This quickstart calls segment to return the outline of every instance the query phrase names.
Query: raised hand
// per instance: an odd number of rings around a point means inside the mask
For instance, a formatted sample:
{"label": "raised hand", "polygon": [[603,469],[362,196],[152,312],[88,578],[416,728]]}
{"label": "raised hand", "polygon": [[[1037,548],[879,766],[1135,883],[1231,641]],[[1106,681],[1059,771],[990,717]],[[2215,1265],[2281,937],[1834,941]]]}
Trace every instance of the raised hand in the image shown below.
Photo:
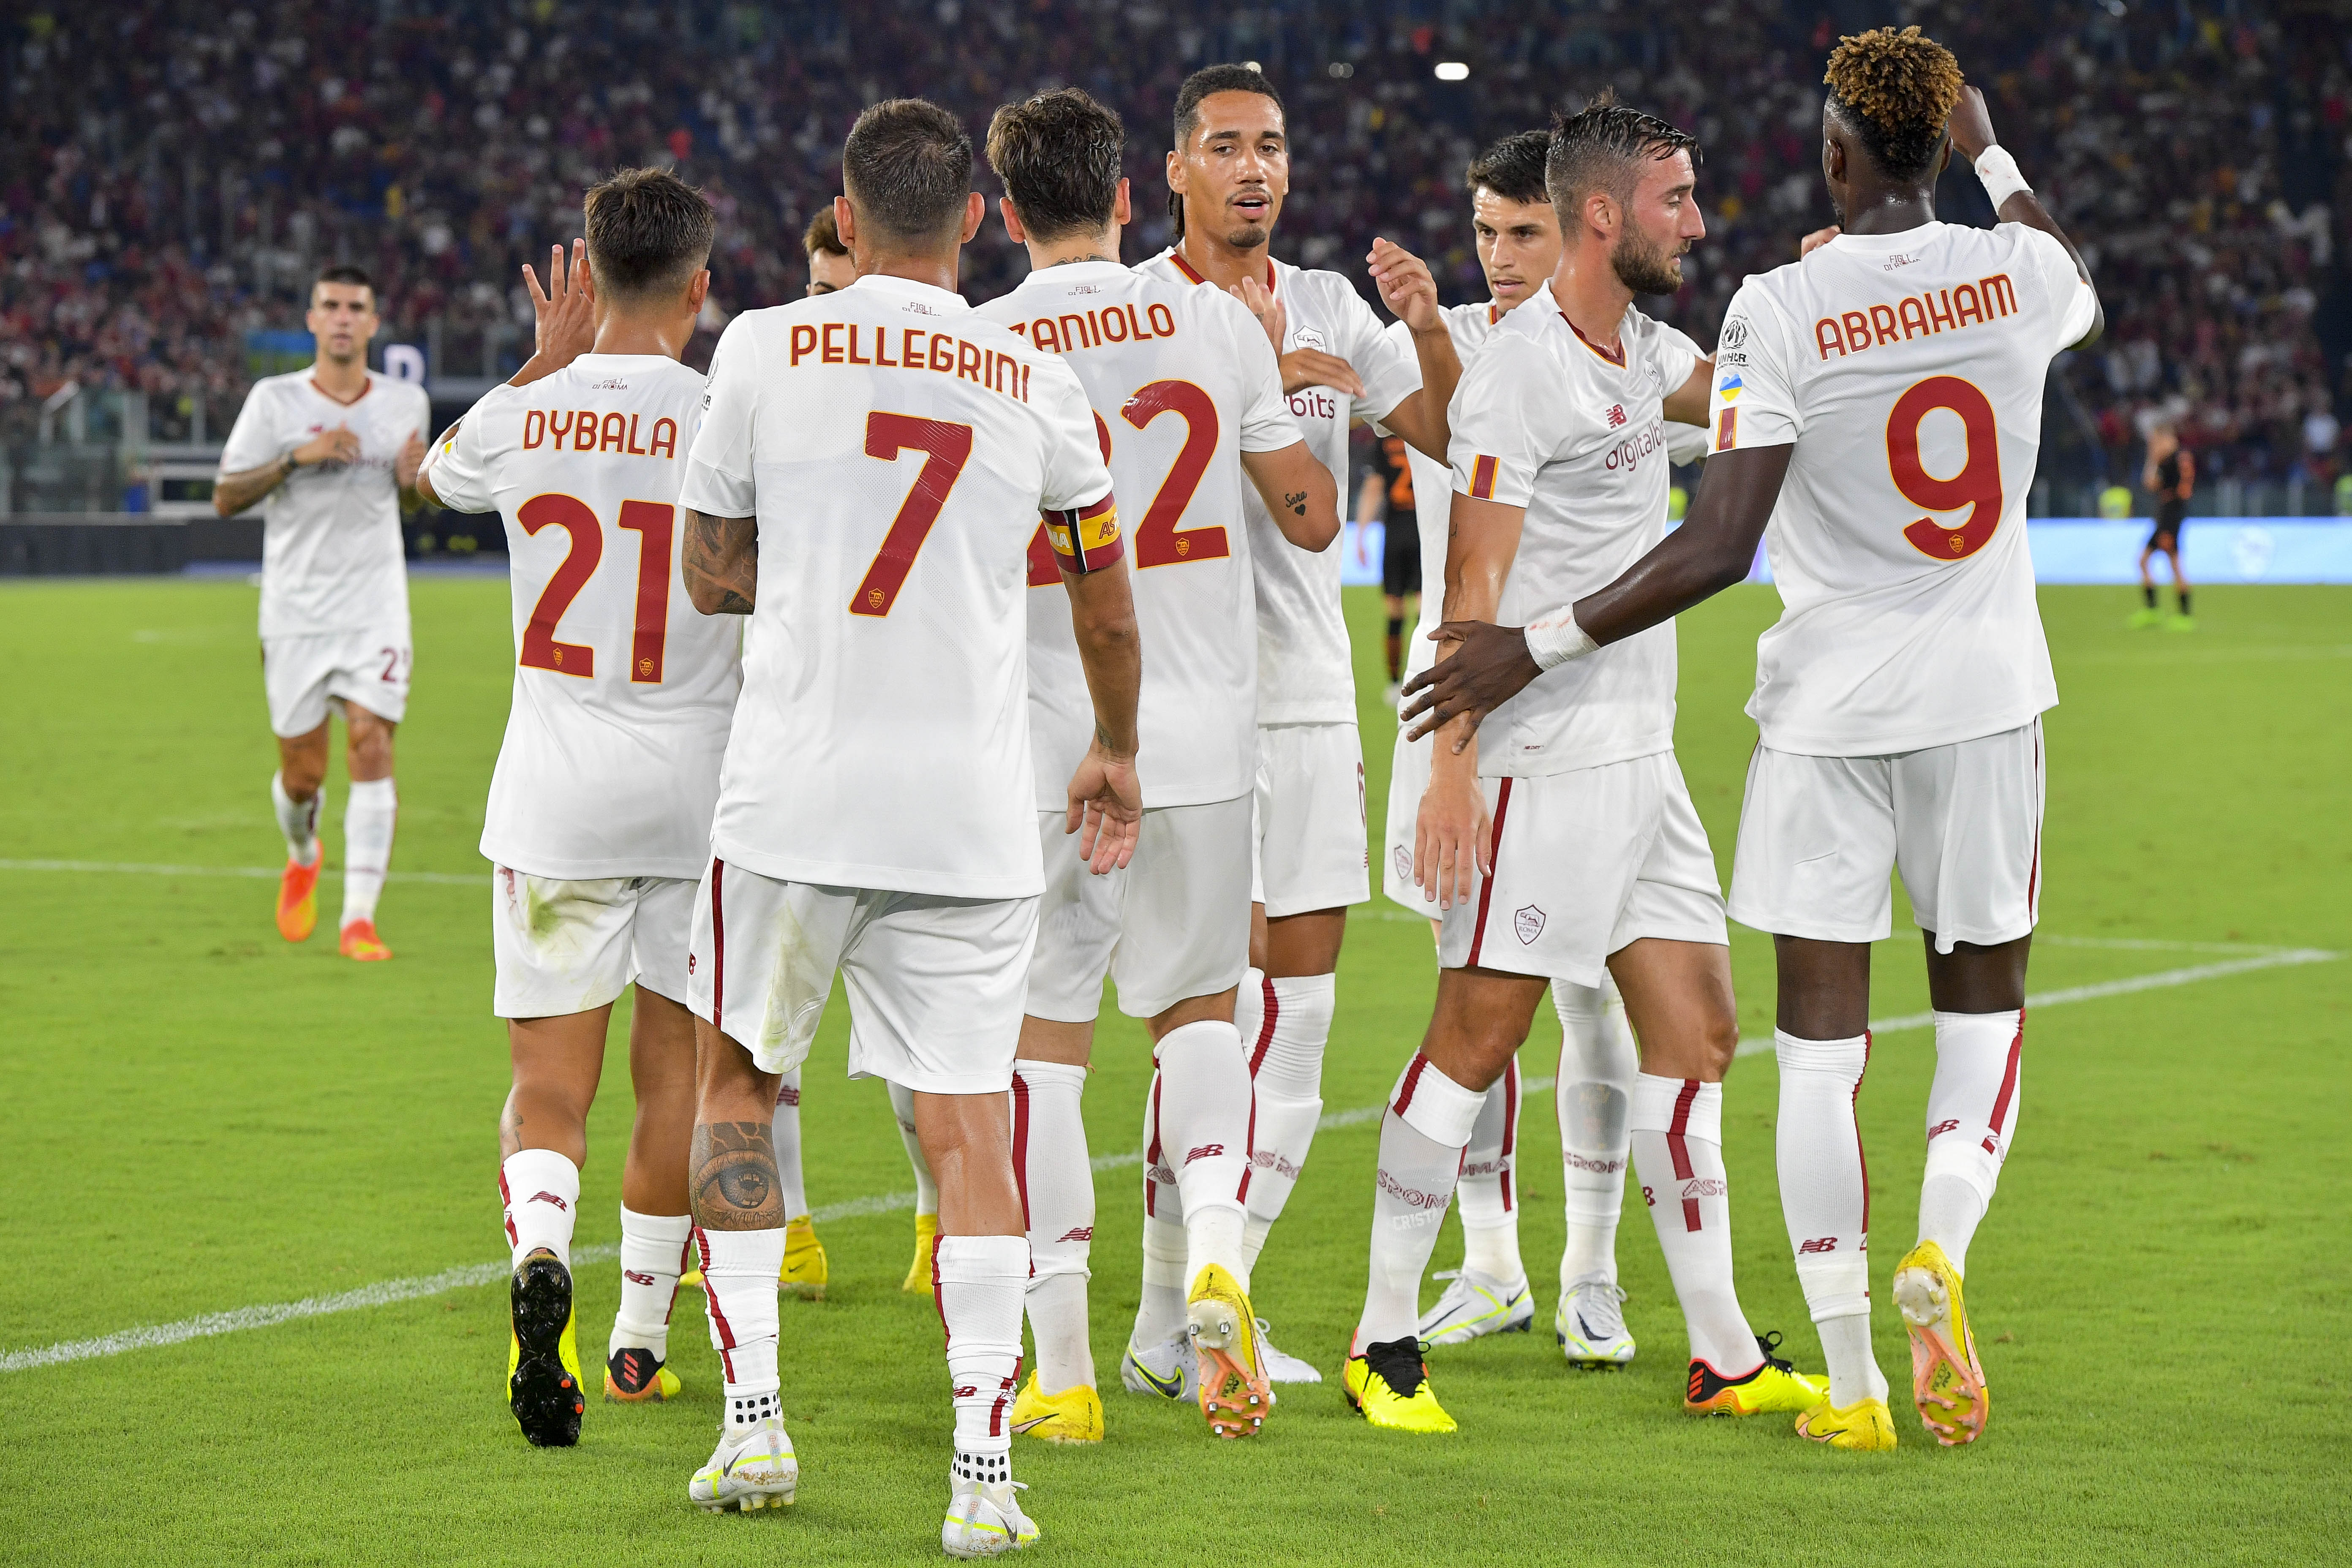
{"label": "raised hand", "polygon": [[1418,258],[1385,239],[1376,238],[1367,258],[1370,271],[1385,306],[1416,334],[1444,330],[1437,291],[1428,266]]}
{"label": "raised hand", "polygon": [[1842,228],[1833,225],[1817,230],[1804,237],[1801,243],[1800,259],[1809,257],[1815,250],[1842,235]]}
{"label": "raised hand", "polygon": [[1984,151],[1996,143],[1997,140],[1982,91],[1974,86],[1964,85],[1948,120],[1948,127],[1953,148],[1972,165]]}
{"label": "raised hand", "polygon": [[551,246],[548,288],[542,289],[534,269],[527,263],[520,268],[534,304],[534,362],[539,362],[541,374],[560,368],[593,348],[595,334],[593,281],[585,259],[585,238],[574,240],[568,268],[562,246]]}

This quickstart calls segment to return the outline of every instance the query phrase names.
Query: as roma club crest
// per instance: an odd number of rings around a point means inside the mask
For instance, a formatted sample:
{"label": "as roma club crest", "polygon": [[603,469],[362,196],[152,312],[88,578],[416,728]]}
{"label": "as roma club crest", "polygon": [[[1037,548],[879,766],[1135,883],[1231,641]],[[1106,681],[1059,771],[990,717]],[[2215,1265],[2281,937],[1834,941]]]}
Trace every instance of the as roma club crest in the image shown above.
{"label": "as roma club crest", "polygon": [[1543,931],[1546,921],[1545,912],[1533,905],[1520,907],[1514,914],[1514,930],[1523,945],[1531,944]]}

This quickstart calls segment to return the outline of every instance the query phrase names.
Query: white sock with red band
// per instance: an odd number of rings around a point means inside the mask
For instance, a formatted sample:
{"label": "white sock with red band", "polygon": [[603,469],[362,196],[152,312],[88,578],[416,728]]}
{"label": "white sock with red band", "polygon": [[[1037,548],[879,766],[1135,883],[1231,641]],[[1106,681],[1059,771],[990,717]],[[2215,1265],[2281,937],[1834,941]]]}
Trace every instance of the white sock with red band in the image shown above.
{"label": "white sock with red band", "polygon": [[1504,1074],[1486,1092],[1459,1171],[1455,1199],[1465,1237],[1464,1267],[1508,1283],[1522,1281],[1526,1273],[1519,1251],[1517,1202],[1514,1188],[1517,1136],[1521,1103],[1518,1066],[1515,1057],[1507,1065]]}
{"label": "white sock with red band", "polygon": [[647,1350],[657,1360],[666,1361],[669,1321],[692,1230],[691,1215],[647,1215],[635,1213],[624,1205],[621,1208],[620,1265],[622,1279],[619,1306],[608,1344],[607,1358],[625,1348]]}
{"label": "white sock with red band", "polygon": [[800,1114],[802,1071],[796,1068],[781,1074],[772,1121],[772,1133],[781,1200],[786,1219],[796,1219],[809,1215],[803,1178]]}
{"label": "white sock with red band", "polygon": [[1737,1298],[1728,1217],[1727,1178],[1721,1152],[1722,1084],[1639,1074],[1635,1079],[1629,1120],[1632,1155],[1687,1327],[1691,1359],[1706,1362],[1720,1376],[1738,1379],[1760,1365],[1759,1347]]}
{"label": "white sock with red band", "polygon": [[323,788],[314,792],[308,801],[296,802],[285,792],[282,773],[273,773],[270,788],[274,814],[287,844],[290,859],[306,868],[317,865],[320,850],[318,836],[318,824],[323,799]]}
{"label": "white sock with red band", "polygon": [[1416,1335],[1419,1321],[1419,1289],[1486,1096],[1452,1080],[1418,1052],[1398,1080],[1381,1123],[1371,1228],[1367,1295],[1351,1350]]}
{"label": "white sock with red band", "polygon": [[1160,1139],[1158,1112],[1163,1082],[1156,1068],[1146,1097],[1143,1132],[1144,1166],[1142,1178],[1145,1215],[1143,1222],[1141,1289],[1132,1338],[1136,1344],[1150,1348],[1184,1328],[1189,1279],[1185,1269],[1187,1247],[1181,1196]]}
{"label": "white sock with red band", "polygon": [[786,1236],[782,1226],[771,1229],[711,1231],[698,1227],[694,1234],[703,1276],[711,1342],[721,1358],[727,1426],[730,1432],[753,1426],[771,1415],[781,1416],[777,1352],[779,1328],[779,1286]]}
{"label": "white sock with red band", "polygon": [[1956,1269],[1965,1273],[1968,1247],[1996,1189],[2000,1169],[2011,1144],[2021,1100],[2022,1009],[1979,1015],[1934,1013],[1937,1063],[1927,1106],[1927,1151],[1921,1195],[1918,1239],[1937,1241]]}
{"label": "white sock with red band", "polygon": [[1566,1235],[1559,1276],[1563,1296],[1580,1279],[1599,1277],[1612,1284],[1618,1279],[1614,1245],[1622,1206],[1624,1173],[1630,1162],[1629,1105],[1639,1064],[1633,1041],[1614,986],[1587,987],[1555,980],[1551,989],[1563,1033],[1556,1088],[1556,1109],[1562,1143],[1563,1193]]}
{"label": "white sock with red band", "polygon": [[1020,1372],[1023,1294],[1030,1271],[1030,1250],[1025,1237],[940,1236],[934,1250],[935,1292],[946,1339],[945,1349],[954,1405],[955,1474],[986,1482],[1009,1481],[1010,1415]]}
{"label": "white sock with red band", "polygon": [[918,1137],[912,1090],[894,1081],[886,1080],[886,1085],[905,1150],[916,1182],[917,1214],[935,1215],[939,1209],[939,1190]]}
{"label": "white sock with red band", "polygon": [[1254,1166],[1247,1205],[1246,1263],[1253,1270],[1273,1224],[1280,1215],[1301,1173],[1321,1117],[1320,1075],[1334,1017],[1336,976],[1327,974],[1265,979],[1259,988],[1258,1028],[1240,1037],[1254,1081],[1256,1107],[1252,1154]]}
{"label": "white sock with red band", "polygon": [[388,868],[396,826],[397,801],[394,780],[388,777],[377,780],[354,782],[350,785],[345,812],[344,900],[340,925],[347,927],[356,921],[373,921]]}
{"label": "white sock with red band", "polygon": [[569,1268],[580,1185],[580,1171],[564,1154],[544,1149],[523,1149],[501,1162],[499,1181],[506,1226],[511,1247],[511,1266],[518,1267],[534,1249],[548,1248]]}
{"label": "white sock with red band", "polygon": [[1088,1333],[1089,1259],[1096,1205],[1091,1164],[1080,1106],[1088,1069],[1081,1066],[1019,1059],[1013,1066],[1013,1153],[1025,1211],[1031,1268],[1024,1303],[1035,1348],[1039,1386],[1048,1394],[1096,1382]]}
{"label": "white sock with red band", "polygon": [[1225,1268],[1246,1290],[1249,1273],[1244,1244],[1254,1103],[1248,1067],[1233,1025],[1204,1019],[1179,1026],[1160,1037],[1156,1054],[1160,1079],[1155,1091],[1163,1160],[1175,1172],[1188,1239],[1188,1279],[1212,1262]]}
{"label": "white sock with red band", "polygon": [[1782,1203],[1798,1277],[1822,1344],[1833,1405],[1843,1409],[1864,1398],[1885,1398],[1887,1385],[1870,1349],[1867,1236],[1869,1194],[1854,1103],[1867,1065],[1870,1036],[1827,1041],[1806,1040],[1776,1030],[1780,1090],[1776,1131],[1776,1161]]}

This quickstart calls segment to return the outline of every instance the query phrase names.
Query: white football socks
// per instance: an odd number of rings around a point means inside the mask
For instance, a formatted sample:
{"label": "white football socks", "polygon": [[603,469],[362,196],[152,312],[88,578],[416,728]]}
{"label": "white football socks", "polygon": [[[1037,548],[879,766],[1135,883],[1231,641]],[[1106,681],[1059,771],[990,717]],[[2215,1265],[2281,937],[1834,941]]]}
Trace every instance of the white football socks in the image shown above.
{"label": "white football socks", "polygon": [[1521,1103],[1518,1065],[1516,1057],[1507,1063],[1504,1074],[1486,1092],[1457,1177],[1456,1202],[1465,1238],[1464,1267],[1507,1283],[1522,1282],[1526,1276],[1518,1245],[1517,1200],[1514,1191],[1517,1136]]}
{"label": "white football socks", "polygon": [[989,1483],[1009,1481],[1010,1414],[1019,1374],[1024,1289],[1030,1270],[1030,1250],[1025,1237],[941,1236],[935,1255],[937,1299],[946,1337],[946,1355],[954,1406],[955,1475]]}
{"label": "white football socks", "polygon": [[273,773],[270,788],[274,814],[287,844],[289,858],[306,868],[316,865],[320,850],[317,828],[323,800],[323,787],[318,790],[307,801],[296,802],[286,793],[281,772]]}
{"label": "white football socks", "polygon": [[392,777],[351,784],[345,810],[344,899],[341,924],[346,927],[357,921],[373,921],[394,844],[397,810],[396,794]]}
{"label": "white football socks", "polygon": [[534,1249],[548,1248],[568,1268],[580,1187],[580,1170],[564,1155],[546,1149],[524,1149],[505,1159],[500,1167],[499,1181],[506,1230],[511,1245],[511,1266],[518,1267]]}
{"label": "white football socks", "polygon": [[1257,1030],[1240,1036],[1255,1086],[1256,1109],[1252,1153],[1254,1166],[1247,1203],[1246,1262],[1252,1269],[1302,1172],[1321,1116],[1320,1075],[1335,1014],[1335,975],[1265,978],[1258,986]]}
{"label": "white football socks", "polygon": [[1639,1060],[1622,1000],[1612,983],[1595,989],[1556,979],[1551,989],[1563,1033],[1555,1093],[1558,1122],[1561,1136],[1566,1237],[1559,1274],[1563,1296],[1577,1280],[1598,1277],[1613,1284],[1618,1278],[1614,1245],[1622,1206],[1624,1173],[1630,1160],[1630,1103]]}
{"label": "white football socks", "polygon": [[777,1358],[780,1282],[786,1233],[780,1227],[752,1230],[710,1231],[698,1227],[693,1231],[704,1281],[711,1342],[721,1358],[727,1428],[730,1434],[781,1415]]}
{"label": "white football socks", "polygon": [[1870,1036],[1827,1041],[1807,1040],[1776,1030],[1780,1093],[1776,1130],[1776,1161],[1783,1209],[1799,1279],[1822,1344],[1833,1405],[1843,1409],[1864,1398],[1885,1398],[1887,1385],[1870,1349],[1867,1238],[1868,1192],[1854,1102],[1868,1062]]}
{"label": "white football socks", "polygon": [[1204,1019],[1179,1026],[1160,1037],[1156,1053],[1160,1079],[1155,1089],[1163,1158],[1175,1173],[1188,1239],[1188,1277],[1212,1263],[1224,1267],[1246,1290],[1250,1268],[1244,1252],[1246,1202],[1249,1183],[1253,1089],[1238,1034],[1231,1024]]}
{"label": "white football socks", "polygon": [[1096,1382],[1088,1333],[1089,1259],[1096,1209],[1092,1168],[1081,1110],[1087,1067],[1021,1059],[1014,1061],[1013,1079],[1013,1155],[1024,1201],[1031,1268],[1024,1303],[1034,1344],[1039,1387],[1049,1394]]}
{"label": "white football socks", "polygon": [[2021,1102],[2022,1009],[1979,1015],[1934,1013],[1937,1061],[1927,1110],[1927,1149],[1920,1204],[1918,1240],[1937,1242],[1956,1270],[1965,1273],[1968,1247],[1992,1196],[2013,1137]]}
{"label": "white football socks", "polygon": [[801,1068],[782,1072],[771,1126],[781,1202],[787,1220],[803,1217],[810,1214],[803,1181],[800,1110],[802,1079]]}
{"label": "white football socks", "polygon": [[1160,1138],[1158,1112],[1164,1083],[1156,1068],[1146,1098],[1142,1133],[1144,1155],[1142,1180],[1145,1214],[1143,1221],[1141,1289],[1132,1336],[1134,1344],[1150,1348],[1179,1331],[1187,1324],[1186,1301],[1190,1282],[1185,1268],[1188,1250],[1181,1194]]}
{"label": "white football socks", "polygon": [[912,1090],[894,1081],[885,1080],[895,1117],[916,1183],[918,1214],[936,1216],[939,1210],[939,1190],[918,1136]]}
{"label": "white football socks", "polygon": [[1416,1335],[1419,1321],[1419,1289],[1486,1096],[1454,1081],[1418,1052],[1399,1079],[1382,1120],[1376,1178],[1366,1300],[1350,1351]]}
{"label": "white football socks", "polygon": [[1728,1217],[1727,1179],[1721,1152],[1722,1085],[1640,1073],[1636,1077],[1630,1109],[1630,1149],[1686,1325],[1691,1359],[1706,1362],[1720,1377],[1740,1378],[1760,1365],[1760,1350],[1737,1298]]}
{"label": "white football socks", "polygon": [[622,1279],[619,1305],[608,1343],[607,1359],[626,1348],[647,1350],[658,1361],[667,1361],[668,1324],[692,1230],[691,1215],[647,1215],[635,1213],[624,1205],[621,1208],[620,1265]]}

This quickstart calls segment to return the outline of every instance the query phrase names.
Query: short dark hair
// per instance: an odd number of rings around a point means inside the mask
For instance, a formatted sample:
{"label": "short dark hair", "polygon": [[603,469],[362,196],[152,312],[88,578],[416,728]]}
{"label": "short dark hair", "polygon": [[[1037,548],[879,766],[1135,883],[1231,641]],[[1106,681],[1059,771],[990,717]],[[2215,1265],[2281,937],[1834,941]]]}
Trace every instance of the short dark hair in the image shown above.
{"label": "short dark hair", "polygon": [[1664,159],[1677,151],[1688,151],[1695,163],[1700,157],[1697,139],[1663,120],[1618,102],[1612,89],[1605,88],[1573,116],[1555,115],[1547,156],[1545,179],[1551,201],[1559,213],[1564,233],[1585,196],[1595,190],[1604,191],[1622,204],[1630,201],[1643,163]]}
{"label": "short dark hair", "polygon": [[1952,52],[1912,26],[1900,29],[1882,27],[1843,37],[1830,58],[1825,73],[1831,111],[1858,137],[1883,174],[1892,180],[1908,182],[1928,175],[1942,147],[1949,117],[1965,83]]}
{"label": "short dark hair", "polygon": [[715,236],[715,214],[704,195],[663,168],[628,168],[616,171],[587,191],[583,204],[589,261],[598,291],[618,301],[665,297],[682,290],[708,260]]}
{"label": "short dark hair", "polygon": [[929,242],[960,226],[972,185],[973,151],[970,137],[951,112],[928,100],[908,98],[885,100],[867,108],[856,121],[843,151],[844,187],[862,220],[893,239]]}
{"label": "short dark hair", "polygon": [[833,206],[828,201],[807,224],[802,237],[802,245],[806,255],[813,258],[819,254],[835,255],[847,255],[846,247],[840,239]]}
{"label": "short dark hair", "polygon": [[999,109],[990,122],[985,153],[1031,237],[1046,242],[1076,233],[1097,234],[1113,221],[1122,166],[1125,127],[1117,113],[1080,89],[1066,86]]}
{"label": "short dark hair", "polygon": [[[1265,96],[1280,110],[1284,106],[1279,94],[1258,68],[1247,65],[1222,64],[1204,68],[1190,75],[1180,87],[1173,112],[1173,148],[1181,157],[1198,124],[1200,104],[1208,96],[1231,90]],[[1181,195],[1170,192],[1169,210],[1180,238],[1184,231]]]}
{"label": "short dark hair", "polygon": [[1474,194],[1483,188],[1506,200],[1526,204],[1550,201],[1545,173],[1552,136],[1545,131],[1528,131],[1507,136],[1493,143],[1470,164],[1465,173],[1466,187]]}
{"label": "short dark hair", "polygon": [[313,293],[318,284],[330,283],[363,287],[369,289],[371,306],[375,303],[376,290],[370,274],[360,267],[346,262],[326,266],[315,278]]}

